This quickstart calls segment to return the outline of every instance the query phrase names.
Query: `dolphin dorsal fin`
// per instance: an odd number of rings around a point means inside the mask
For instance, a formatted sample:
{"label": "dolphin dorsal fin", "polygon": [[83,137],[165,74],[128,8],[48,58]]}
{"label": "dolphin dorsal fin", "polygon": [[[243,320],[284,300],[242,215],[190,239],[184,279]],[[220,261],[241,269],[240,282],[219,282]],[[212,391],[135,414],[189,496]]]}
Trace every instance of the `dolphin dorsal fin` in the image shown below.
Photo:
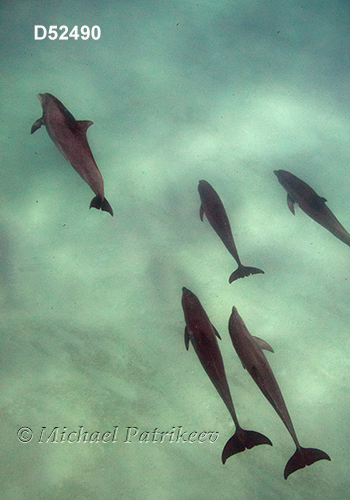
{"label": "dolphin dorsal fin", "polygon": [[274,351],[270,345],[265,341],[262,339],[258,337],[253,336],[254,339],[257,343],[260,348],[261,349],[263,350],[264,349],[269,351],[273,353],[274,353]]}
{"label": "dolphin dorsal fin", "polygon": [[190,337],[188,331],[187,325],[186,325],[184,334],[186,350],[190,349],[189,348],[189,343]]}
{"label": "dolphin dorsal fin", "polygon": [[93,123],[92,121],[88,120],[82,120],[80,121],[76,121],[76,124],[81,132],[86,132],[86,131]]}
{"label": "dolphin dorsal fin", "polygon": [[221,337],[214,326],[211,324],[211,326],[213,330],[214,334],[215,332],[216,337],[220,339],[221,341]]}
{"label": "dolphin dorsal fin", "polygon": [[199,211],[201,221],[203,221],[204,210],[203,205],[202,203],[200,207],[200,213]]}
{"label": "dolphin dorsal fin", "polygon": [[322,209],[327,201],[324,197],[319,197],[321,196],[316,195],[315,199],[312,202],[312,207],[313,209],[318,210]]}
{"label": "dolphin dorsal fin", "polygon": [[288,207],[292,213],[294,215],[295,215],[294,206],[295,201],[288,192],[287,197],[287,201]]}

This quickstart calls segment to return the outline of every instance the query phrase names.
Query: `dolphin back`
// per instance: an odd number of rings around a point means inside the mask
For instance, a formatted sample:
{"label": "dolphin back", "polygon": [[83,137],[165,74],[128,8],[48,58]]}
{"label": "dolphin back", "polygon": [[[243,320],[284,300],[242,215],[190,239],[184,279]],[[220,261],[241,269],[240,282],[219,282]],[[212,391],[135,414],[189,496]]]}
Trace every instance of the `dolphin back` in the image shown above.
{"label": "dolphin back", "polygon": [[312,448],[307,448],[299,447],[293,455],[288,461],[285,468],[284,473],[284,478],[287,479],[289,475],[297,470],[305,467],[306,466],[311,465],[315,462],[320,460],[325,459],[330,461],[331,459],[328,454],[321,450]]}

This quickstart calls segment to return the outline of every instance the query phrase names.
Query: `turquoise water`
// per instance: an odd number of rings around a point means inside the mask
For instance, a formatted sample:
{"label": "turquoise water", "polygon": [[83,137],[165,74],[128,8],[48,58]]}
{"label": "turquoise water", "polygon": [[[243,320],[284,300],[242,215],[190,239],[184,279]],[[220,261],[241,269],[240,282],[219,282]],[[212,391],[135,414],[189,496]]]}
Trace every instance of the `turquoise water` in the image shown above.
{"label": "turquoise water", "polygon": [[[273,173],[274,168],[289,170],[313,187],[346,228],[350,231],[349,192],[349,124],[348,2],[224,2],[178,2],[4,2],[2,9],[2,76],[1,277],[3,461],[2,488],[5,500],[38,499],[194,499],[344,499],[348,493],[350,425],[349,416],[349,326],[350,249],[298,209],[294,217],[288,210],[285,193]],[[196,293],[222,338],[220,345],[235,406],[242,426],[264,433],[274,444],[250,449],[221,464],[222,448],[235,429],[230,416],[191,348],[186,353],[181,295],[183,285]],[[240,363],[229,338],[227,324],[234,304],[251,332],[267,341],[275,350],[268,357],[285,399],[302,446],[320,448],[331,456],[332,462],[321,461],[283,480],[283,468],[295,449],[287,430]],[[76,119],[95,122],[86,135],[104,179],[106,195],[115,215],[88,209],[93,194],[52,143],[44,127],[31,136],[30,127],[43,114],[36,94],[49,92],[61,100]],[[263,269],[266,273],[228,284],[228,278],[237,266],[207,221],[199,221],[198,180],[206,179],[218,192],[226,208],[242,263]],[[100,40],[34,41],[34,25],[57,26],[101,26]],[[155,427],[161,432],[218,432],[216,442],[151,442]],[[82,429],[93,442],[68,442],[67,436]],[[138,428],[138,434],[127,441],[128,428]],[[101,437],[106,431],[111,433],[106,444]]]}

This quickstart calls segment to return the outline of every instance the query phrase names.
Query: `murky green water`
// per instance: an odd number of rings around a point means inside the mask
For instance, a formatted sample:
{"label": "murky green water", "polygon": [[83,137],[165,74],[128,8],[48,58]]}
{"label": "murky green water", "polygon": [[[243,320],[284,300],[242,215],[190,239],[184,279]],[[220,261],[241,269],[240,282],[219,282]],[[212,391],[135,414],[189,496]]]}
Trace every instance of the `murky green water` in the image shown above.
{"label": "murky green water", "polygon": [[[1,277],[3,461],[2,488],[5,499],[191,499],[216,498],[221,500],[344,499],[348,493],[349,461],[349,323],[350,249],[297,208],[295,217],[288,210],[285,193],[272,170],[288,169],[313,187],[346,228],[350,231],[349,118],[348,3],[312,3],[220,1],[213,2],[52,2],[29,1],[5,2],[2,9],[2,76]],[[222,448],[235,429],[230,416],[191,348],[185,351],[181,290],[184,285],[197,294],[222,339],[220,345],[234,402],[242,427],[265,433],[274,447],[260,446],[231,457],[223,467],[221,459]],[[227,324],[234,304],[252,334],[265,339],[276,352],[267,354],[285,399],[302,446],[324,449],[333,461],[321,461],[283,480],[283,468],[295,449],[287,430],[240,363],[229,338]],[[115,215],[88,209],[93,193],[53,145],[44,127],[31,136],[30,127],[43,114],[36,94],[49,92],[61,100],[77,120],[94,121],[86,136],[104,179],[106,195]],[[263,269],[265,273],[227,284],[236,264],[208,223],[199,221],[198,180],[208,180],[224,201],[242,263]],[[34,40],[34,25],[102,28],[100,40]]]}

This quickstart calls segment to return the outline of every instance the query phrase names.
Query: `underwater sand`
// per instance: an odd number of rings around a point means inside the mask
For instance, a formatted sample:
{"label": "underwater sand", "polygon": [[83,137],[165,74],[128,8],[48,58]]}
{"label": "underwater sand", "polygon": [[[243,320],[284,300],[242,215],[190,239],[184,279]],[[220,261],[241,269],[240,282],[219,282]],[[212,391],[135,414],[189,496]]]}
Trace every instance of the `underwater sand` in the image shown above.
{"label": "underwater sand", "polygon": [[[350,435],[349,338],[350,249],[297,208],[295,217],[288,210],[285,193],[272,171],[285,168],[304,180],[321,196],[346,229],[350,230],[349,9],[347,2],[227,1],[206,2],[180,1],[81,2],[44,2],[31,0],[2,3],[1,253],[0,258],[2,357],[2,490],[4,500],[187,499],[254,500],[341,499],[348,497]],[[185,351],[181,290],[184,285],[196,294],[222,338],[220,346],[238,418],[244,428],[259,431],[270,438],[274,447],[260,446],[233,456],[222,466],[221,451],[234,430],[231,417],[191,348]],[[229,338],[227,324],[234,304],[252,334],[265,339],[275,350],[267,355],[283,394],[302,446],[323,449],[333,461],[320,461],[283,479],[283,470],[295,447],[287,430],[240,363]],[[76,119],[95,122],[86,135],[105,182],[105,193],[115,215],[88,208],[93,194],[53,144],[44,127],[31,136],[30,127],[43,113],[36,94],[49,92],[61,100]],[[198,180],[210,181],[225,205],[242,263],[263,269],[266,273],[227,283],[237,265],[206,220],[199,220]],[[101,40],[34,41],[35,25],[101,26]],[[216,442],[146,442],[156,427],[160,431],[218,432]],[[67,435],[82,430],[95,442],[67,442]],[[102,435],[118,427],[115,442],[102,442]],[[139,433],[126,444],[128,428],[137,428]]]}

